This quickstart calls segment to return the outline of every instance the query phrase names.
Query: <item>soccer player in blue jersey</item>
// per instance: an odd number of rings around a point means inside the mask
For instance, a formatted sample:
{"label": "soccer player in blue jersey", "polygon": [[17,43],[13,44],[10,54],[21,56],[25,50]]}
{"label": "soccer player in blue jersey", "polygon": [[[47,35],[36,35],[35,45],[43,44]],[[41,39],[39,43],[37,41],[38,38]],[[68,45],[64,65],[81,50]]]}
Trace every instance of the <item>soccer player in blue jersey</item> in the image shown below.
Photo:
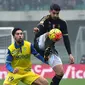
{"label": "soccer player in blue jersey", "polygon": [[37,27],[34,28],[35,36],[34,41],[34,45],[37,51],[43,56],[44,56],[44,59],[49,62],[47,63],[52,67],[55,72],[55,75],[52,79],[52,83],[51,81],[50,85],[59,85],[60,82],[64,74],[63,68],[63,64],[58,54],[58,53],[55,48],[55,44],[56,40],[55,42],[49,39],[48,34],[48,33],[50,30],[55,28],[60,29],[63,35],[63,40],[67,51],[69,56],[70,64],[73,64],[74,62],[74,58],[71,52],[70,43],[68,35],[67,26],[66,22],[59,17],[60,7],[60,6],[56,4],[52,4],[50,7],[50,11],[49,9],[50,14],[45,16],[42,18],[37,26]]}
{"label": "soccer player in blue jersey", "polygon": [[15,28],[12,32],[12,34],[14,38],[15,42],[11,44],[8,48],[8,54],[6,58],[6,67],[8,71],[8,73],[3,85],[16,85],[20,82],[18,81],[22,81],[24,84],[29,85],[33,85],[31,84],[36,85],[48,85],[48,81],[44,78],[39,75],[34,73],[34,72],[31,71],[32,63],[30,59],[32,53],[35,57],[36,57],[44,62],[42,56],[38,53],[37,52],[34,48],[32,44],[30,42],[23,40],[24,38],[23,32],[21,28]]}

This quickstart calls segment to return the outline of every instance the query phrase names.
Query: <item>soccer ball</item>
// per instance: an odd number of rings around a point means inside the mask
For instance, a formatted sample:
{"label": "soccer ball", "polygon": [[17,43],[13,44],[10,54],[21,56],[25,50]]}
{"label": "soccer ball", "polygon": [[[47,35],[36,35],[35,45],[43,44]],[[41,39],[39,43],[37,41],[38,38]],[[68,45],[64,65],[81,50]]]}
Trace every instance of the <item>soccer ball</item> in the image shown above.
{"label": "soccer ball", "polygon": [[55,41],[57,41],[61,39],[62,37],[62,33],[59,29],[55,28],[55,29],[50,30],[48,34],[49,39]]}

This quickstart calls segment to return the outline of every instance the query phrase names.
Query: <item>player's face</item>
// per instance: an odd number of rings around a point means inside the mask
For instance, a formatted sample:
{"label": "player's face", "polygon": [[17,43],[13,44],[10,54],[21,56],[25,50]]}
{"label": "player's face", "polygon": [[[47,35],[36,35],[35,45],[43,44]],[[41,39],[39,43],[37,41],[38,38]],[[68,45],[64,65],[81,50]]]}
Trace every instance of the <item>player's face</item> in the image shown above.
{"label": "player's face", "polygon": [[16,43],[21,44],[24,38],[23,32],[21,30],[17,30],[14,36],[14,38],[16,42]]}
{"label": "player's face", "polygon": [[51,10],[50,9],[50,14],[53,19],[55,19],[59,17],[59,11]]}

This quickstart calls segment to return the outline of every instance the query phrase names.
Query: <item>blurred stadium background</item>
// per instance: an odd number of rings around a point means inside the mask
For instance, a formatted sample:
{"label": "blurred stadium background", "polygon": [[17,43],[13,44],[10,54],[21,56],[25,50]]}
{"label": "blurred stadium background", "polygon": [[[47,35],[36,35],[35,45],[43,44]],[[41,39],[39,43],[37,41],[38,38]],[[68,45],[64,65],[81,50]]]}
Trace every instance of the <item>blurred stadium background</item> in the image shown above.
{"label": "blurred stadium background", "polygon": [[[75,61],[76,63],[80,63],[81,56],[82,57],[85,53],[85,35],[85,0],[0,0],[0,64],[3,64],[5,62],[5,58],[7,50],[7,48],[11,43],[13,40],[12,36],[11,35],[11,31],[13,27],[19,27],[23,29],[24,31],[26,41],[27,40],[28,40],[33,43],[34,33],[33,34],[33,29],[37,24],[42,17],[48,14],[49,14],[49,8],[50,4],[55,3],[59,4],[61,8],[62,9],[60,13],[60,17],[65,20],[66,20],[68,27],[69,37],[70,39],[72,52],[75,57]],[[59,52],[60,56],[63,61],[64,64],[68,63],[68,55],[61,39],[60,41],[56,43],[56,47]],[[42,63],[38,60],[35,60],[35,59],[33,56],[32,59],[33,63],[38,64]]]}

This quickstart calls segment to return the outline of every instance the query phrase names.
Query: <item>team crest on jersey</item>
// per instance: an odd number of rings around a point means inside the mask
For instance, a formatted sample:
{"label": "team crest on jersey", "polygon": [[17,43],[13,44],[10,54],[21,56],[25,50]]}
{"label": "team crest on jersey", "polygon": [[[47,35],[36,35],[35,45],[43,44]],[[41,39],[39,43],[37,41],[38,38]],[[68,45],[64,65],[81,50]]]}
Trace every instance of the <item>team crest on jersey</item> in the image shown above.
{"label": "team crest on jersey", "polygon": [[52,27],[55,28],[59,28],[60,30],[60,24],[53,24]]}
{"label": "team crest on jersey", "polygon": [[26,51],[26,47],[23,47],[23,50]]}
{"label": "team crest on jersey", "polygon": [[14,79],[11,75],[8,79],[9,82],[13,81]]}
{"label": "team crest on jersey", "polygon": [[52,28],[56,28],[56,26],[57,25],[53,24]]}

